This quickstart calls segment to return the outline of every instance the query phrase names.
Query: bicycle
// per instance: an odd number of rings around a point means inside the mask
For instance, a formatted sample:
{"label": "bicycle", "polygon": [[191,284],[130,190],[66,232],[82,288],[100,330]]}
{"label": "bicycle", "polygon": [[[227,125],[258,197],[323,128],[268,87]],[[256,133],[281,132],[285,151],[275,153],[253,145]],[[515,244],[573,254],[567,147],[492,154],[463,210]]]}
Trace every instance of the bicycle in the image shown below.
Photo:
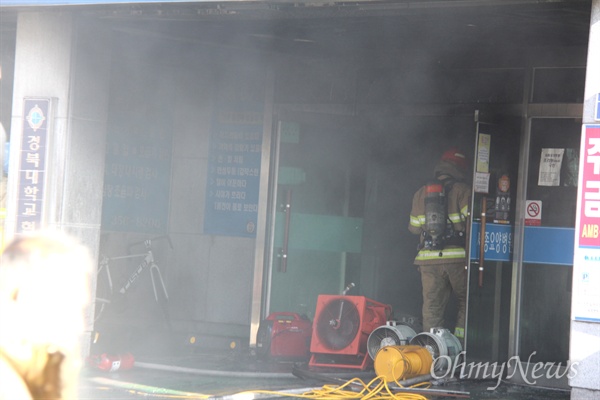
{"label": "bicycle", "polygon": [[[95,310],[94,321],[98,321],[103,315],[109,305],[113,306],[118,305],[117,310],[123,311],[127,308],[126,295],[134,286],[138,279],[145,270],[149,269],[155,301],[161,306],[164,317],[168,321],[168,315],[167,304],[169,297],[160,269],[155,260],[152,245],[153,241],[161,239],[167,239],[171,250],[173,247],[169,236],[161,236],[151,239],[147,239],[143,241],[132,244],[129,248],[143,244],[146,250],[144,253],[131,254],[119,256],[108,257],[101,254],[97,272],[97,283],[95,301]],[[140,263],[129,276],[116,292],[114,291],[113,278],[111,272],[110,266],[113,261],[130,259],[143,258]],[[163,290],[157,290],[157,282],[156,278],[158,278],[159,288]]]}

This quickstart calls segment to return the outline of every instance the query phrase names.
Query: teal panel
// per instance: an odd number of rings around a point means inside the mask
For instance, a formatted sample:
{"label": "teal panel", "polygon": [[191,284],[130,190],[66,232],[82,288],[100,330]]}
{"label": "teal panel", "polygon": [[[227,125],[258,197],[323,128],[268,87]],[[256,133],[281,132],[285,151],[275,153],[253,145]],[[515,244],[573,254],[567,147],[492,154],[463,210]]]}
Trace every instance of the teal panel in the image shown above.
{"label": "teal panel", "polygon": [[300,125],[295,122],[286,122],[282,121],[280,127],[280,137],[281,143],[292,143],[297,144],[300,140]]}
{"label": "teal panel", "polygon": [[[357,253],[361,252],[363,221],[361,218],[355,218],[325,215],[320,215],[296,213],[292,213],[290,221],[289,243],[288,244],[289,249],[301,249],[325,251],[340,252],[352,252]],[[275,247],[282,247],[283,241],[285,216],[283,212],[278,212],[276,217],[275,240]]]}
{"label": "teal panel", "polygon": [[278,175],[278,185],[297,185],[306,182],[306,173],[303,169],[299,168],[291,167],[283,167],[283,166],[279,168]]}
{"label": "teal panel", "polygon": [[339,294],[343,286],[343,269],[341,253],[294,249],[290,249],[288,255],[288,263],[286,272],[282,272],[275,266],[272,277],[270,312],[290,311],[305,314],[311,318],[314,316],[317,299],[320,294]]}

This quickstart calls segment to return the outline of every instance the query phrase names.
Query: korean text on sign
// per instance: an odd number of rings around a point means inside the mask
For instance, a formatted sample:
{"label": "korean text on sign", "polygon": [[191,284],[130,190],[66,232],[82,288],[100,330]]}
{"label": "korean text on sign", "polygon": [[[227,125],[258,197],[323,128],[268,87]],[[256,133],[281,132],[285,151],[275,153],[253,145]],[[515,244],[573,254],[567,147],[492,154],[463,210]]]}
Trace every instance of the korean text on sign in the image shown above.
{"label": "korean text on sign", "polygon": [[600,126],[596,127],[588,127],[585,138],[583,153],[583,169],[581,173],[582,180],[581,189],[580,230],[579,235],[579,246],[587,246],[600,247]]}

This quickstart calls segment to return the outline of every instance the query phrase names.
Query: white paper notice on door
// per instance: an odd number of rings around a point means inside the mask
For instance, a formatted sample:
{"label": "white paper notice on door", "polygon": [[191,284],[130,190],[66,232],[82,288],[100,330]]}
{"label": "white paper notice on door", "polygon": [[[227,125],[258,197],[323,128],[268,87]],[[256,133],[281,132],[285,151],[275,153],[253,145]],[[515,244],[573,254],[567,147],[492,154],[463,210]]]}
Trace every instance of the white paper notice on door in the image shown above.
{"label": "white paper notice on door", "polygon": [[560,186],[560,172],[564,153],[564,149],[552,148],[542,148],[540,163],[538,185],[541,186]]}

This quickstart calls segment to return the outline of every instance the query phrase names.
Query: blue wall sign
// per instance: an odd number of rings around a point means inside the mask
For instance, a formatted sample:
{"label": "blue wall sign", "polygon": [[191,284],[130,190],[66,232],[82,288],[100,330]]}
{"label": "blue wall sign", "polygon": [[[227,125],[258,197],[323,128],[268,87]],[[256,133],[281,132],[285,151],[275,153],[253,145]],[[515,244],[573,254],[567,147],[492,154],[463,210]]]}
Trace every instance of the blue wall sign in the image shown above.
{"label": "blue wall sign", "polygon": [[595,113],[595,119],[596,121],[600,121],[600,94],[599,92],[596,96]]}
{"label": "blue wall sign", "polygon": [[228,236],[255,237],[257,220],[260,174],[264,110],[263,104],[241,103],[243,104],[227,103],[218,106],[213,118],[210,142],[204,224],[204,233]]}
{"label": "blue wall sign", "polygon": [[115,126],[108,131],[107,138],[105,176],[103,199],[102,230],[161,234],[166,232],[167,227],[170,187],[171,161],[171,147],[172,139],[169,132],[157,124],[148,123],[147,126],[156,126],[158,129],[136,128],[125,123],[119,127]]}

